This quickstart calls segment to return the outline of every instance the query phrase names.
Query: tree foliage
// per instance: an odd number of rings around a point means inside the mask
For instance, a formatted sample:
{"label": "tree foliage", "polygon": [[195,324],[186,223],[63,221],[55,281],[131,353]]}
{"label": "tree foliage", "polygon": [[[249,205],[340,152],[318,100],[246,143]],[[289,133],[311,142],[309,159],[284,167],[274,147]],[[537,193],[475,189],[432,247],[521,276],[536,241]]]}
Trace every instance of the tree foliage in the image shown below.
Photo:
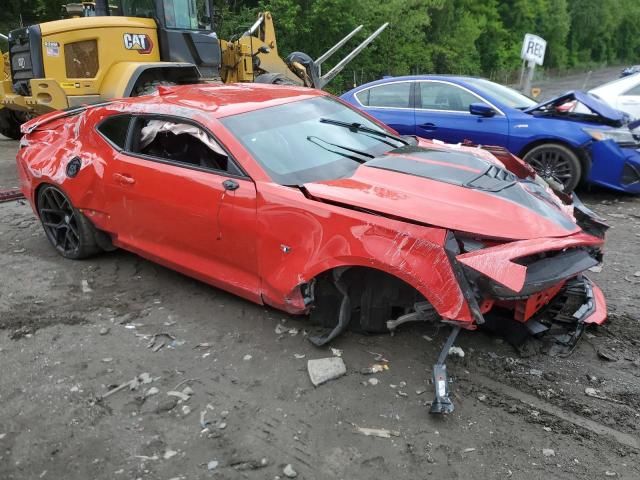
{"label": "tree foliage", "polygon": [[[218,36],[224,39],[240,33],[254,22],[258,11],[270,10],[275,20],[280,54],[285,55],[293,51],[303,51],[315,58],[358,25],[364,24],[363,32],[372,32],[385,21],[391,23],[386,31],[353,62],[342,75],[342,86],[348,86],[355,76],[357,82],[371,80],[382,75],[397,75],[417,73],[448,73],[482,75],[498,78],[501,73],[517,71],[521,62],[519,55],[524,33],[536,33],[548,41],[545,68],[561,69],[607,63],[640,62],[640,0],[313,0],[215,0]],[[4,8],[0,10],[0,32],[26,24],[58,19],[65,0],[2,0]],[[349,51],[344,47],[335,57],[335,62]],[[357,38],[364,39],[361,32]]]}

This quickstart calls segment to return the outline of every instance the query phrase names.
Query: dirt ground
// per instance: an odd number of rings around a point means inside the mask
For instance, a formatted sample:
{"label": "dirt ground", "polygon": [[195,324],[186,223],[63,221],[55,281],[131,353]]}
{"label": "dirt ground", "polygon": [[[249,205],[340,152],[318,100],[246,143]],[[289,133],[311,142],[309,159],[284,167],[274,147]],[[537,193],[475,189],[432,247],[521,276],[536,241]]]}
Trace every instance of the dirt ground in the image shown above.
{"label": "dirt ground", "polygon": [[[611,222],[604,270],[590,276],[603,287],[609,303],[610,321],[603,327],[589,331],[569,359],[538,355],[522,358],[501,339],[479,332],[463,333],[457,344],[465,351],[465,359],[449,360],[456,410],[450,417],[429,416],[428,406],[433,397],[429,371],[448,332],[432,324],[407,324],[394,336],[364,336],[348,332],[330,345],[342,351],[348,374],[314,389],[305,368],[308,359],[332,356],[330,348],[314,348],[304,337],[307,321],[247,302],[120,250],[85,261],[68,261],[54,253],[29,207],[22,200],[0,204],[0,479],[265,479],[286,478],[282,470],[289,464],[301,479],[549,479],[640,478],[640,199],[601,192],[582,192],[585,202]],[[15,186],[14,158],[17,142],[0,139],[0,189]],[[97,397],[145,372],[151,381],[133,390],[127,388],[101,400]],[[356,433],[356,426],[391,430],[389,439]],[[388,360],[387,370],[369,377],[359,372],[382,359]],[[188,387],[183,401],[166,393]],[[156,333],[173,337],[154,337],[161,349],[148,348]],[[585,395],[585,388],[594,388],[601,399]]]}

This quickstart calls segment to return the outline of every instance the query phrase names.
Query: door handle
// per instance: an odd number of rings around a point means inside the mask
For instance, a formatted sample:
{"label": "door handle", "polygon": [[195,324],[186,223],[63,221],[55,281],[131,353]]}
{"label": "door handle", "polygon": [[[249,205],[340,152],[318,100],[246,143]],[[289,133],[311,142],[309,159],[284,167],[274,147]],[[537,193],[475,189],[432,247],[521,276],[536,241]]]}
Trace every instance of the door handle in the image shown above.
{"label": "door handle", "polygon": [[433,131],[437,129],[436,125],[433,123],[426,123],[418,125],[421,128],[427,131]]}
{"label": "door handle", "polygon": [[225,190],[229,191],[233,191],[239,188],[239,184],[235,181],[230,179],[228,179],[224,181],[223,180],[222,184]]}
{"label": "door handle", "polygon": [[132,177],[124,174],[118,173],[114,173],[113,176],[114,180],[122,184],[130,185],[135,184],[135,179]]}

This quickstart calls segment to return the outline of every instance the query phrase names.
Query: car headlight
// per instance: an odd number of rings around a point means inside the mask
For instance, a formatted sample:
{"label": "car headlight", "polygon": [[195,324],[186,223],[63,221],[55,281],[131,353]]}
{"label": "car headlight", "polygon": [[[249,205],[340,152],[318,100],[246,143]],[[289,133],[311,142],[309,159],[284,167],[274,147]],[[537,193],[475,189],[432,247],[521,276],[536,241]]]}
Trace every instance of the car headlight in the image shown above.
{"label": "car headlight", "polygon": [[589,135],[593,140],[600,141],[610,139],[620,145],[630,145],[634,146],[638,144],[638,141],[630,130],[626,128],[605,129],[591,128],[584,128],[583,131]]}

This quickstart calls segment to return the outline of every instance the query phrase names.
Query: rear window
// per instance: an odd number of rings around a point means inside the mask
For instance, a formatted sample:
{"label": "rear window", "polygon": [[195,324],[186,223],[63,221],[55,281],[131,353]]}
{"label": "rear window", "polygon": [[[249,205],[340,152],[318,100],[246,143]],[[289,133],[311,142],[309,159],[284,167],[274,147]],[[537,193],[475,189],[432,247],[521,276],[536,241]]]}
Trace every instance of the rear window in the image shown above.
{"label": "rear window", "polygon": [[117,115],[110,117],[100,123],[97,129],[101,135],[114,145],[120,149],[124,149],[126,141],[128,129],[131,119],[131,115]]}
{"label": "rear window", "polygon": [[411,82],[395,82],[381,85],[367,89],[357,93],[356,96],[362,105],[372,107],[395,108],[410,108]]}

